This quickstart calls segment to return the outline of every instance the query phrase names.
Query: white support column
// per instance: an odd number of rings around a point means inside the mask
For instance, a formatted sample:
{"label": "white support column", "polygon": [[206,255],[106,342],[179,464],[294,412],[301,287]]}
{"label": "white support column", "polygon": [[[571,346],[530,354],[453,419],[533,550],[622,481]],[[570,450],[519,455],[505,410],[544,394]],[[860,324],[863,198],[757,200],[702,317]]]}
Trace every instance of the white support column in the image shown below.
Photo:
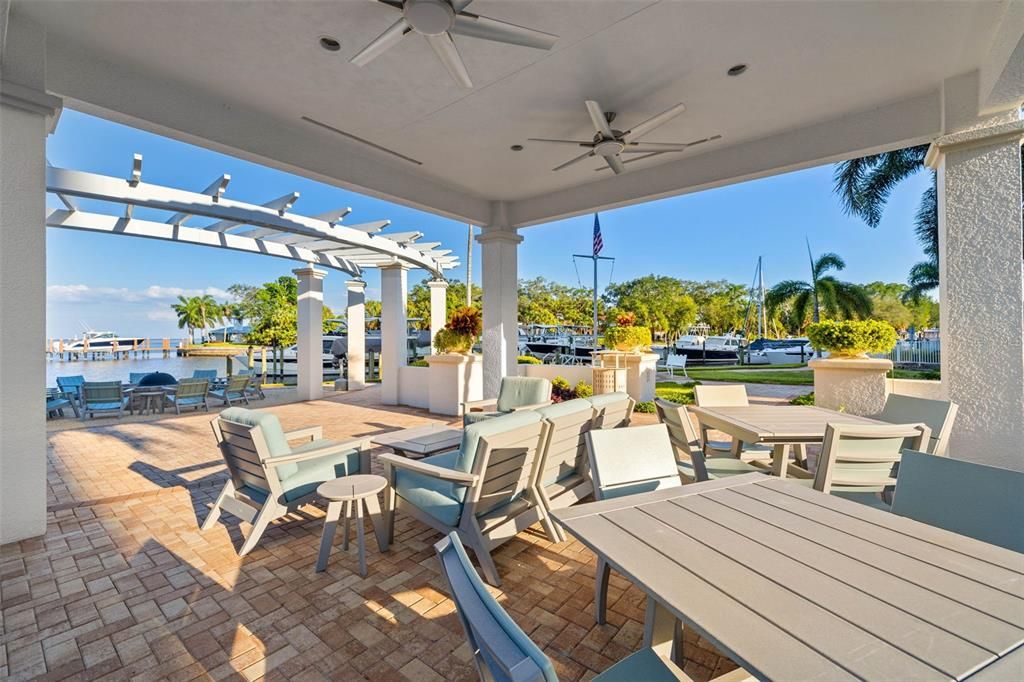
{"label": "white support column", "polygon": [[298,302],[297,387],[299,400],[317,400],[323,397],[323,280],[327,272],[310,266],[293,270],[298,279]]}
{"label": "white support column", "polygon": [[381,294],[382,302],[381,325],[381,379],[382,387],[381,400],[384,405],[399,405],[399,368],[407,365],[407,352],[408,338],[406,309],[407,301],[407,269],[400,265],[381,267]]}
{"label": "white support column", "polygon": [[361,390],[366,387],[365,368],[365,281],[357,280],[346,281],[348,296],[346,319],[347,323],[347,350],[346,354],[347,370],[347,391]]}
{"label": "white support column", "polygon": [[447,322],[447,294],[448,282],[444,280],[439,279],[427,281],[427,285],[430,291],[430,316],[431,354],[435,354],[434,343],[434,339],[437,333],[444,327]]}
{"label": "white support column", "polygon": [[485,398],[497,398],[502,376],[515,374],[518,350],[518,287],[517,248],[523,238],[513,229],[489,229],[484,230],[476,239],[482,244],[483,315],[483,392]]}
{"label": "white support column", "polygon": [[951,436],[950,455],[1014,469],[1024,469],[1024,275],[1022,223],[1021,142],[1024,137],[1024,124],[1013,112],[1012,121],[947,135],[937,140],[929,151],[927,163],[937,170],[939,208],[941,355],[942,381],[950,399],[961,406]]}
{"label": "white support column", "polygon": [[61,100],[45,93],[45,33],[40,27],[22,22],[12,25],[7,33],[0,93],[0,544],[42,535],[46,532],[46,475],[47,441],[42,392],[46,385],[46,361],[42,351],[46,337],[45,138],[52,130],[61,109]]}

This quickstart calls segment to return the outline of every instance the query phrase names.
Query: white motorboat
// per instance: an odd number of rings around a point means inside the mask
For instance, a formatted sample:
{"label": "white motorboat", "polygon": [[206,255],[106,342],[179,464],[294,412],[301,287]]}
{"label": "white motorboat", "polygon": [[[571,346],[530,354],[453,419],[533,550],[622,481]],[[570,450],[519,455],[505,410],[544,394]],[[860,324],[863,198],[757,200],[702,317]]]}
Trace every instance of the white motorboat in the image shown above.
{"label": "white motorboat", "polygon": [[111,350],[115,344],[120,348],[131,348],[136,345],[141,345],[146,341],[146,337],[122,337],[111,331],[102,331],[86,330],[81,339],[77,339],[63,346],[66,351],[103,350]]}

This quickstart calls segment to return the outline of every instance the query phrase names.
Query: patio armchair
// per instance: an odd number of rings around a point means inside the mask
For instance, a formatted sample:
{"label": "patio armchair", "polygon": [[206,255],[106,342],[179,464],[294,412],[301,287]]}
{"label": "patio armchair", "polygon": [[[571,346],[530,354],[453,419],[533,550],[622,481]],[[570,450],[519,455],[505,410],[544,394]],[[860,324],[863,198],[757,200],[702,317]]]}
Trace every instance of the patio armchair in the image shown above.
{"label": "patio armchair", "polygon": [[903,450],[899,475],[891,510],[895,514],[1024,554],[1024,528],[1019,521],[1024,518],[1024,472],[1012,470],[910,450]]}
{"label": "patio armchair", "polygon": [[80,375],[74,375],[70,376],[56,377],[57,385],[61,392],[69,395],[70,399],[74,400],[80,404],[80,391],[81,387],[85,382],[84,376]]}
{"label": "patio armchair", "polygon": [[80,388],[80,419],[93,418],[98,413],[114,413],[119,417],[124,415],[124,409],[128,409],[130,414],[134,414],[131,404],[131,396],[126,394],[123,384],[119,381],[111,381],[107,382],[84,382]]}
{"label": "patio armchair", "polygon": [[[666,488],[678,487],[682,485],[667,427],[663,423],[619,429],[592,429],[585,436],[595,499],[600,500],[616,498]],[[595,618],[598,624],[604,624],[606,620],[607,599],[610,565],[599,555],[597,565],[595,591]]]}
{"label": "patio armchair", "polygon": [[209,381],[205,379],[181,379],[175,389],[166,393],[164,398],[166,402],[174,407],[176,414],[181,415],[181,407],[193,407],[197,410],[201,407],[209,412]]}
{"label": "patio armchair", "polygon": [[513,412],[535,409],[551,403],[552,384],[549,380],[539,377],[528,377],[508,376],[502,378],[498,398],[464,402],[462,405],[464,426]]}
{"label": "patio armchair", "polygon": [[211,383],[217,380],[217,369],[197,369],[194,370],[191,378],[196,379],[205,379],[211,382]]}
{"label": "patio armchair", "polygon": [[[741,384],[732,384],[728,385],[694,385],[694,402],[697,407],[743,407],[750,406],[745,386]],[[770,466],[773,456],[773,449],[769,446],[754,444],[742,444],[738,458],[745,461],[757,461],[766,466]],[[711,457],[732,454],[733,441],[708,440],[708,428],[701,426],[700,435],[705,454]],[[806,460],[806,449],[801,443],[794,446],[797,461],[803,464]]]}
{"label": "patio armchair", "polygon": [[386,493],[386,514],[389,542],[393,540],[395,511],[400,510],[442,533],[456,532],[465,544],[473,549],[488,583],[499,587],[500,579],[490,552],[534,523],[541,521],[549,537],[556,537],[552,524],[536,493],[536,480],[542,463],[539,454],[548,426],[535,411],[521,411],[471,424],[464,429],[460,449],[415,460],[391,454],[380,455],[390,485]]}
{"label": "patio armchair", "polygon": [[[271,522],[294,511],[316,498],[316,489],[321,483],[351,474],[370,474],[369,452],[372,446],[368,438],[338,442],[322,438],[322,427],[312,427],[289,432],[283,431],[277,416],[271,413],[230,406],[210,423],[230,477],[200,528],[205,531],[213,527],[223,510],[253,525],[239,552],[242,557],[253,549]],[[293,447],[288,441],[303,441]]]}
{"label": "patio armchair", "polygon": [[925,424],[884,425],[862,424],[827,424],[814,478],[790,478],[826,494],[832,494],[888,511],[890,506],[879,496],[887,487],[897,485],[895,465],[899,463],[904,443],[909,440],[914,449],[920,449],[930,436],[930,430]]}
{"label": "patio armchair", "polygon": [[46,412],[47,418],[54,416],[64,416],[64,408],[70,407],[77,418],[79,414],[77,397],[72,394],[63,392],[58,389],[47,389],[46,396]]}
{"label": "patio armchair", "polygon": [[[586,435],[593,426],[595,410],[591,402],[585,399],[576,399],[536,409],[536,411],[548,425],[548,431],[541,447],[541,472],[537,479],[537,494],[549,515],[551,510],[571,506],[593,492],[593,487],[589,472],[586,450]],[[566,541],[565,534],[557,524],[552,524],[556,536],[550,539],[554,542]]]}
{"label": "patio armchair", "polygon": [[[507,613],[488,590],[473,567],[457,533],[451,533],[434,545],[458,615],[469,643],[480,678],[489,682],[558,682],[558,677],[552,662]],[[633,682],[692,681],[675,663],[652,648],[647,647],[628,656],[593,678],[593,682]],[[751,678],[740,669],[711,682],[740,682]]]}
{"label": "patio armchair", "polygon": [[241,401],[248,405],[249,401],[246,391],[251,377],[244,375],[231,375],[223,386],[209,391],[209,396],[222,400],[224,405],[230,405],[234,402]]}
{"label": "patio armchair", "polygon": [[[931,434],[923,449],[927,453],[940,456],[946,456],[949,439],[958,410],[958,404],[948,401],[926,399],[890,393],[881,412],[870,417],[874,419],[894,424],[923,423],[929,427]],[[910,448],[909,442],[905,447]]]}
{"label": "patio armchair", "polygon": [[251,370],[246,368],[238,371],[239,375],[249,376],[249,382],[245,390],[246,395],[254,399],[265,399],[266,397],[262,387],[266,377],[256,373]]}
{"label": "patio armchair", "polygon": [[592,396],[588,399],[595,410],[594,429],[609,429],[629,426],[636,401],[623,391]]}
{"label": "patio armchair", "polygon": [[670,441],[676,453],[677,467],[685,482],[699,482],[749,473],[767,471],[742,460],[730,457],[705,457],[704,449],[685,406],[656,398],[655,403],[659,421],[667,427]]}

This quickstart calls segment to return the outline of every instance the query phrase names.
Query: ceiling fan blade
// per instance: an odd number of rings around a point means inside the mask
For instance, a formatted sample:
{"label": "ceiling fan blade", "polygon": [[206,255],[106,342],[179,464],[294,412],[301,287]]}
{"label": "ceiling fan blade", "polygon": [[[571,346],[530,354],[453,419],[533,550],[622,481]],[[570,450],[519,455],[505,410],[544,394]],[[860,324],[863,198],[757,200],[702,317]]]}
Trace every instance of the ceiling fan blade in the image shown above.
{"label": "ceiling fan blade", "polygon": [[396,44],[412,29],[404,18],[400,18],[379,36],[348,61],[359,66],[364,66],[382,53]]}
{"label": "ceiling fan blade", "polygon": [[605,137],[609,139],[613,139],[614,135],[612,131],[601,107],[596,101],[587,100],[585,103],[595,129]]}
{"label": "ceiling fan blade", "polygon": [[616,155],[604,157],[608,166],[612,169],[615,174],[620,174],[626,171],[622,160]]}
{"label": "ceiling fan blade", "polygon": [[679,103],[657,115],[641,123],[625,133],[624,132],[623,138],[640,137],[648,133],[684,112],[686,108],[683,103]]}
{"label": "ceiling fan blade", "polygon": [[403,11],[403,2],[400,0],[376,0],[380,3],[386,5],[395,9],[399,11]]}
{"label": "ceiling fan blade", "polygon": [[[632,158],[622,161],[623,165],[656,156],[667,152],[660,151],[648,153],[642,156]],[[595,172],[598,172],[606,171],[610,168],[607,166],[603,166],[595,169],[594,168]]]}
{"label": "ceiling fan blade", "polygon": [[721,139],[722,135],[715,135],[710,137],[704,138],[686,143],[685,146],[689,147],[716,140]]}
{"label": "ceiling fan blade", "polygon": [[472,0],[450,0],[452,6],[455,12],[458,13],[462,11],[470,4],[471,4]]}
{"label": "ceiling fan blade", "polygon": [[552,169],[552,171],[557,171],[567,167],[585,159],[594,155],[595,154],[593,150],[591,150],[560,165]]}
{"label": "ceiling fan blade", "polygon": [[593,143],[589,140],[585,141],[557,139],[535,138],[526,138],[530,141],[561,144],[565,144],[577,146],[588,146],[592,147]]}
{"label": "ceiling fan blade", "polygon": [[424,36],[437,56],[453,78],[459,85],[465,88],[472,88],[472,83],[468,71],[451,37],[447,32],[436,36]]}
{"label": "ceiling fan blade", "polygon": [[685,144],[672,145],[664,144],[633,144],[624,148],[621,153],[653,153],[676,152],[685,151],[689,145]]}
{"label": "ceiling fan blade", "polygon": [[546,50],[552,49],[559,36],[466,12],[461,12],[456,17],[450,32],[460,35]]}

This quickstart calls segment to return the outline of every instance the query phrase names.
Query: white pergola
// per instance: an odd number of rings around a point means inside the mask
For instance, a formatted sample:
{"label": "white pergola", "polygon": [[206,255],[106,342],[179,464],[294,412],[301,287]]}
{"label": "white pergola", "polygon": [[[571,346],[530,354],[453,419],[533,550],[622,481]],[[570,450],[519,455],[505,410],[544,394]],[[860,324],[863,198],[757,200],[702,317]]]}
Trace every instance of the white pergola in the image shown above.
{"label": "white pergola", "polygon": [[[349,61],[394,21],[393,12],[375,2],[289,4],[216,0],[186,5],[168,0],[133,3],[0,0],[2,73],[0,299],[4,320],[0,334],[0,416],[21,428],[3,430],[0,465],[19,467],[17,490],[3,489],[1,540],[39,533],[44,520],[45,428],[39,407],[24,400],[43,386],[44,366],[5,349],[39,347],[45,335],[44,146],[63,105],[333,184],[482,226],[485,395],[495,395],[501,377],[515,370],[518,246],[533,224],[680,194],[928,142],[939,185],[943,391],[961,406],[950,451],[956,455],[1024,469],[1024,238],[1021,227],[1021,104],[1024,99],[1024,3],[1019,0],[964,2],[767,0],[760,2],[474,0],[469,10],[559,36],[550,51],[455,36],[455,43],[475,86],[466,90],[453,81],[423,40],[403,40],[363,67]],[[594,130],[583,101],[594,100],[626,121],[643,121],[683,101],[688,108],[645,142],[669,142],[721,137],[687,151],[641,160],[619,176],[585,161],[555,172],[569,147],[530,143],[529,138],[589,139]],[[656,244],[701,238],[669,226],[638,238]],[[384,268],[382,289],[404,292],[404,279]],[[322,36],[334,38],[335,51],[321,49]],[[748,67],[740,77],[726,74],[739,63]]]}

